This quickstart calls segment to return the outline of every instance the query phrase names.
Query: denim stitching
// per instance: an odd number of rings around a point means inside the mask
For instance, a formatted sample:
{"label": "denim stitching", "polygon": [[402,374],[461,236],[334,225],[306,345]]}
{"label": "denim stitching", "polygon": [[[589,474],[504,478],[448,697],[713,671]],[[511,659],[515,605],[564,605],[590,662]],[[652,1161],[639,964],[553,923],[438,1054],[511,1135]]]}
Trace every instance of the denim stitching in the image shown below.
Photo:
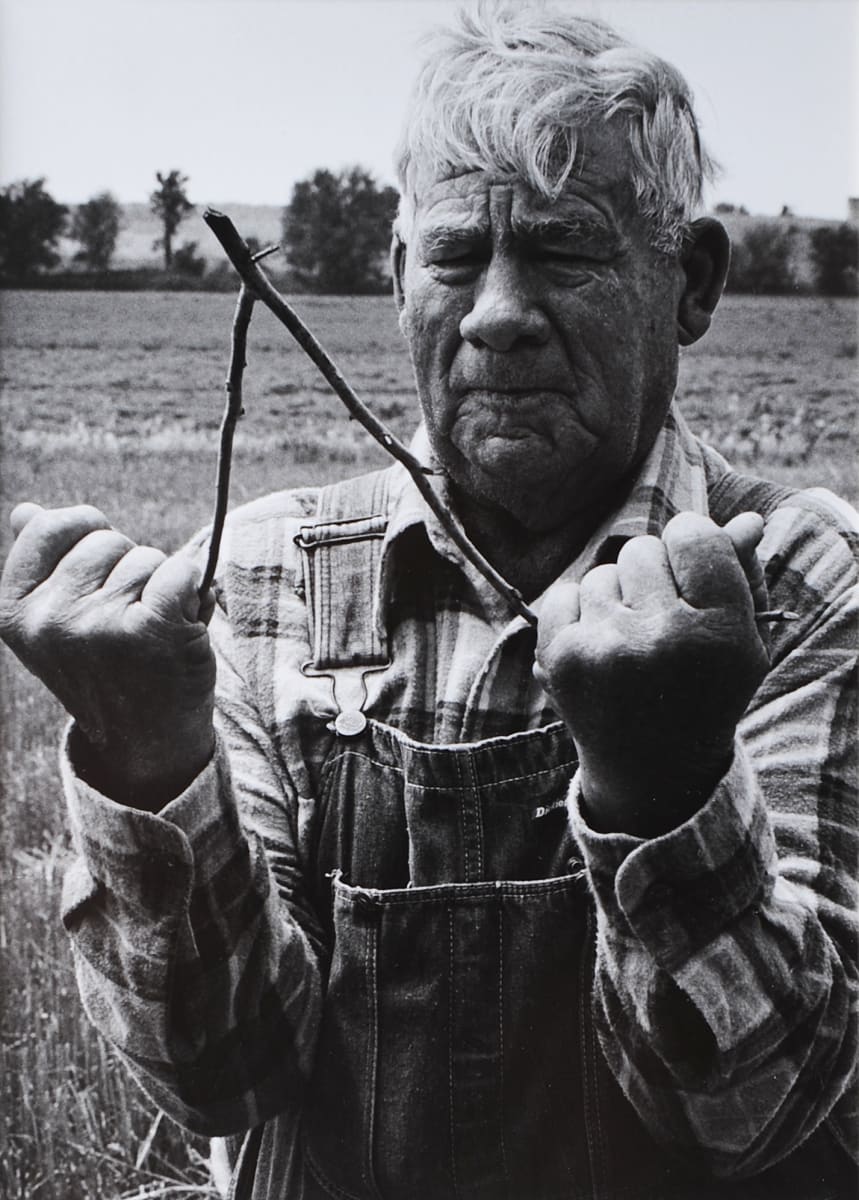
{"label": "denim stitching", "polygon": [[454,1094],[453,1046],[454,1011],[455,1007],[454,998],[454,935],[453,912],[452,908],[448,907],[449,957],[449,986],[448,1043],[449,1105],[449,1117],[451,1150],[450,1155],[454,1195],[459,1196],[456,1161]]}
{"label": "denim stitching", "polygon": [[369,1098],[366,1155],[366,1181],[372,1193],[376,1196],[380,1196],[375,1174],[373,1157],[377,1091],[378,1049],[378,992],[377,969],[377,927],[375,923],[367,930],[365,960],[365,975],[368,985],[368,994],[370,1013],[370,1034],[368,1040],[368,1081],[369,1088],[365,1093]]}
{"label": "denim stitching", "polygon": [[474,819],[477,845],[478,865],[478,879],[485,879],[485,864],[484,860],[485,842],[485,836],[482,805],[478,777],[473,754],[467,756],[473,801]]}
{"label": "denim stitching", "polygon": [[569,891],[572,884],[578,891],[583,873],[577,873],[537,880],[508,880],[449,883],[394,889],[375,889],[352,885],[338,877],[334,879],[335,890],[341,889],[347,902],[353,902],[357,896],[368,898],[380,905],[389,905],[439,903],[449,904],[452,898],[459,903],[484,901],[495,894],[524,899],[538,899],[550,894]]}
{"label": "denim stitching", "polygon": [[[372,1042],[372,1034],[368,1032],[365,1054],[364,1079],[364,1096],[368,1095],[368,1088],[370,1083],[371,1063],[372,1052],[371,1048]],[[364,960],[364,984],[367,994],[368,1008],[370,1007],[369,968],[369,952],[370,942],[365,929]],[[368,1149],[365,1143],[365,1158],[361,1168],[365,1184],[368,1188],[370,1184],[368,1176]]]}
{"label": "denim stitching", "polygon": [[579,974],[579,989],[580,1043],[584,1097],[584,1122],[592,1189],[594,1200],[599,1200],[601,1189],[599,1183],[601,1146],[597,1144],[593,1123],[595,1107],[597,1128],[600,1136],[598,1104],[594,1105],[595,1058],[593,1051],[594,1032],[589,1023],[590,1013],[590,994],[588,965],[590,953],[591,920],[586,919]]}
{"label": "denim stitching", "polygon": [[504,1179],[509,1184],[509,1176],[506,1147],[505,1130],[505,1121],[504,1054],[504,969],[503,907],[499,904],[497,908],[498,918],[498,957],[499,961],[498,978],[498,998],[499,1014],[498,1019],[500,1060],[499,1081],[499,1118],[501,1155]]}
{"label": "denim stitching", "polygon": [[337,764],[350,757],[358,758],[382,769],[405,775],[404,767],[383,763],[369,755],[350,749],[340,752],[328,758],[322,766],[321,774],[324,778]]}
{"label": "denim stitching", "polygon": [[521,745],[530,750],[530,742],[539,735],[542,741],[545,736],[564,731],[564,722],[558,721],[514,734],[493,737],[473,742],[431,744],[420,742],[409,737],[395,727],[374,719],[375,726],[383,735],[391,741],[408,747],[411,752],[417,755],[428,755],[458,753],[465,746],[472,747],[517,748]]}
{"label": "denim stitching", "polygon": [[455,760],[455,764],[459,783],[458,792],[459,792],[457,809],[459,819],[460,833],[463,849],[463,872],[466,881],[472,882],[470,867],[469,840],[469,833],[467,823],[467,790],[464,785],[461,756]]}
{"label": "denim stitching", "polygon": [[[521,782],[556,773],[564,768],[572,766],[578,766],[578,760],[574,759],[562,762],[553,767],[525,774],[501,778],[485,783],[476,783],[475,787],[479,790],[494,789],[506,784]],[[419,788],[425,791],[449,791],[453,789],[450,785],[446,786],[415,783],[409,780],[409,786]],[[461,752],[465,747],[450,748]]]}

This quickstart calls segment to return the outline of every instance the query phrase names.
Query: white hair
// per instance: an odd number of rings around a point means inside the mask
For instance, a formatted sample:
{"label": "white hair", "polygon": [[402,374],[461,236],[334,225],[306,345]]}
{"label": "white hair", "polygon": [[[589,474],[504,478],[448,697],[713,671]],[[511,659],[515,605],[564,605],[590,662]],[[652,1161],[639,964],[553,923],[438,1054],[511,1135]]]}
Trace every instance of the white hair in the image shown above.
{"label": "white hair", "polygon": [[545,198],[557,198],[574,169],[579,133],[590,123],[613,120],[624,123],[630,151],[630,182],[655,248],[675,254],[701,201],[704,180],[713,176],[716,167],[701,144],[690,89],[677,69],[650,52],[632,45],[602,21],[555,10],[533,3],[483,3],[459,13],[458,25],[437,31],[417,80],[396,159],[402,195],[397,228],[406,236],[422,188],[434,181],[469,170],[491,170],[518,175]]}

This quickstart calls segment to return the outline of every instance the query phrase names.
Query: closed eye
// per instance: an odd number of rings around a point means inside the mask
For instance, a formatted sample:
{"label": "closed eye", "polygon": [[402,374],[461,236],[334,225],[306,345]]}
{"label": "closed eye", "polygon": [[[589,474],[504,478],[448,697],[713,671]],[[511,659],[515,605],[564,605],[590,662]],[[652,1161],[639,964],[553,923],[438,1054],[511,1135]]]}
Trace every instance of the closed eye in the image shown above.
{"label": "closed eye", "polygon": [[485,267],[488,260],[488,254],[479,247],[472,246],[456,249],[452,248],[443,252],[437,252],[431,257],[428,264],[433,272],[443,279],[455,279],[468,277]]}
{"label": "closed eye", "polygon": [[600,278],[609,264],[603,259],[559,249],[548,249],[539,252],[534,256],[536,263],[547,279],[568,286],[578,286]]}
{"label": "closed eye", "polygon": [[562,247],[541,247],[532,252],[536,258],[546,261],[557,261],[574,263],[579,262],[592,262],[597,260],[594,256],[586,254],[580,250],[575,250]]}
{"label": "closed eye", "polygon": [[485,261],[486,255],[480,249],[473,247],[465,247],[458,249],[454,249],[434,255],[431,261],[436,265],[478,262]]}
{"label": "closed eye", "polygon": [[578,240],[561,243],[532,243],[530,251],[535,257],[549,261],[553,260],[592,263],[605,263],[617,257],[620,252],[616,244],[607,244],[597,240],[587,241]]}

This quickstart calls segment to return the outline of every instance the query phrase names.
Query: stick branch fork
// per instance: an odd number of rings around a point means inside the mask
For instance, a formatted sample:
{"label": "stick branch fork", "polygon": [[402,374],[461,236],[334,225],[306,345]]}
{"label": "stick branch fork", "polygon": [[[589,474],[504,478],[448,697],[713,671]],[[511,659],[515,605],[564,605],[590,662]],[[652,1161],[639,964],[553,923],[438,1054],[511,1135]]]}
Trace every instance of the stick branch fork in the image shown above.
{"label": "stick branch fork", "polygon": [[214,577],[227,501],[233,430],[241,412],[241,388],[248,326],[255,301],[260,299],[286,328],[316,366],[350,413],[385,450],[405,467],[418,490],[453,541],[472,564],[507,602],[513,611],[535,627],[538,620],[518,591],[503,578],[473,544],[436,491],[429,477],[434,473],[419,461],[361,401],[333,361],[293,309],[273,286],[255,261],[260,255],[253,255],[229,218],[215,209],[207,209],[202,216],[242,280],[233,326],[232,351],[227,390],[227,405],[221,431],[221,446],[218,463],[216,508],[208,561],[201,590],[201,596]]}

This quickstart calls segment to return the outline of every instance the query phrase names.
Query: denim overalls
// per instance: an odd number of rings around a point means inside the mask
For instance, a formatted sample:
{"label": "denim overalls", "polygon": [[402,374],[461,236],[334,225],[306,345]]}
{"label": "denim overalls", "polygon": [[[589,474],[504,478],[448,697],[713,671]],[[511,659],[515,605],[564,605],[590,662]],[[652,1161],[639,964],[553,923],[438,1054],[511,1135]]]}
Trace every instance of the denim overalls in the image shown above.
{"label": "denim overalls", "polygon": [[332,749],[322,769],[319,805],[313,821],[310,891],[333,948],[314,1073],[301,1124],[301,1200],[589,1200],[775,1196],[788,1194],[761,1181],[734,1185],[698,1179],[650,1137],[605,1064],[592,1017],[595,941],[593,903],[567,822],[565,798],[576,764],[574,744],[561,721],[511,736],[464,744],[434,745],[416,742],[391,726],[366,703],[366,679],[388,663],[386,636],[372,611],[387,517],[382,496],[360,493],[364,479],[324,488],[317,518],[299,533],[313,654],[305,673],[331,676],[337,712]]}

